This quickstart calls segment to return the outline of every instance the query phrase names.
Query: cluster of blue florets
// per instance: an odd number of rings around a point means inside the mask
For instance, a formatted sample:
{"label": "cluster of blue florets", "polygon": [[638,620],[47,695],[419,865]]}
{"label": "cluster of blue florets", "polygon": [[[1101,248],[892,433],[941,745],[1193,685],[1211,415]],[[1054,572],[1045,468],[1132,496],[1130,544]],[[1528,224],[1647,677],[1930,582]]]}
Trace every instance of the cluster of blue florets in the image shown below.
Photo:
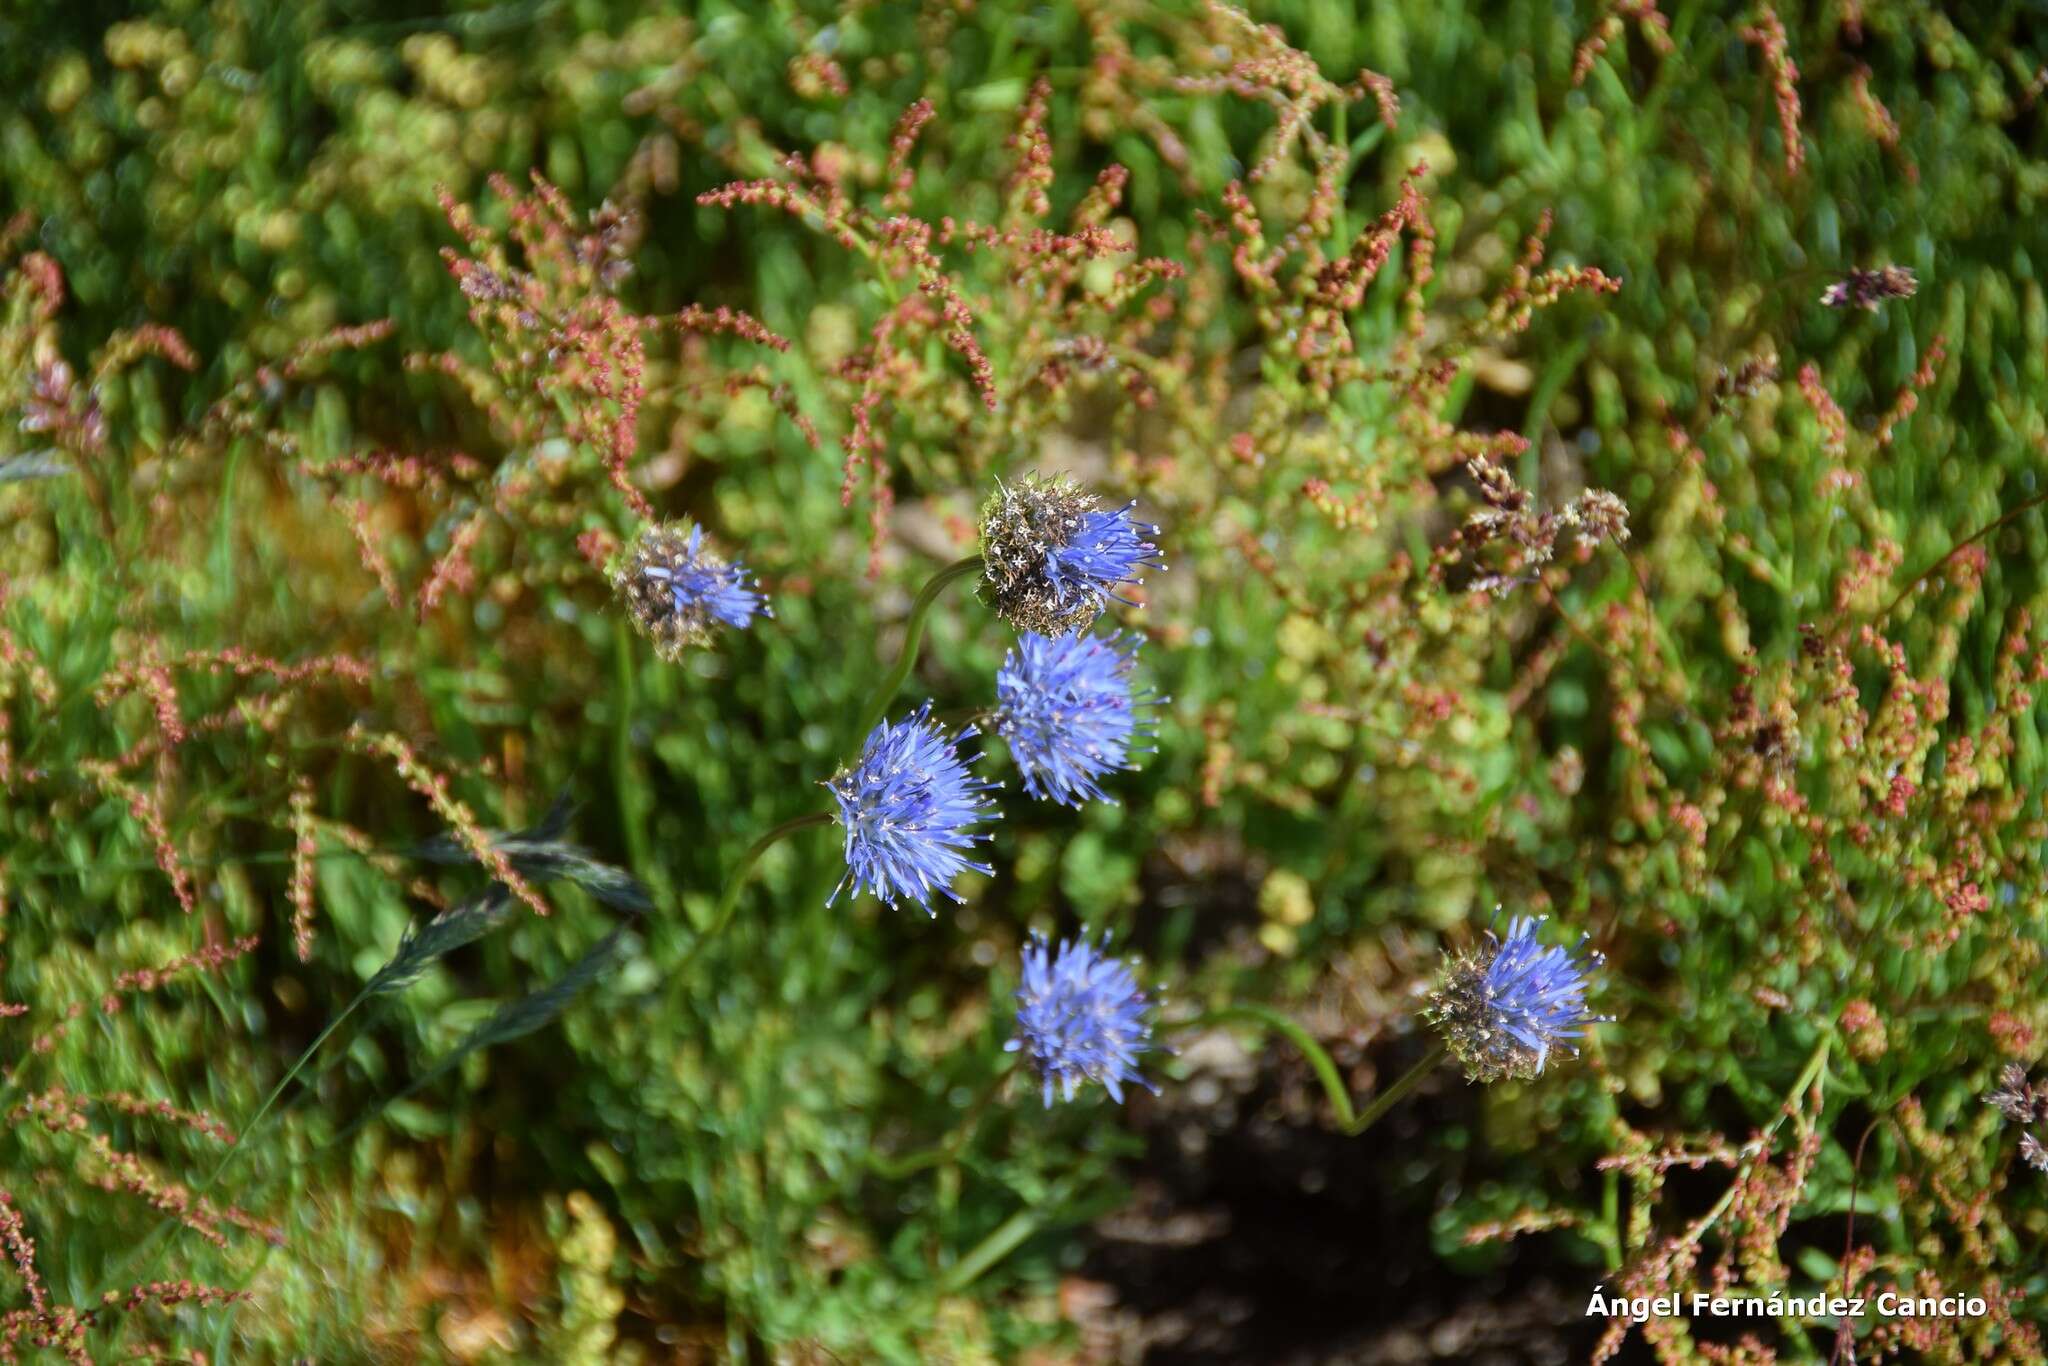
{"label": "cluster of blue florets", "polygon": [[839,823],[844,827],[847,871],[832,899],[848,885],[871,892],[892,907],[907,899],[934,915],[930,900],[935,893],[959,901],[951,881],[964,869],[990,873],[989,865],[971,860],[965,851],[991,837],[971,830],[976,821],[995,817],[992,800],[983,795],[996,784],[974,777],[959,747],[976,733],[972,725],[951,736],[932,720],[928,702],[901,723],[882,720],[868,736],[858,760],[827,783],[837,803]]}
{"label": "cluster of blue florets", "polygon": [[[1105,511],[1069,482],[1028,479],[1014,487],[1000,487],[983,512],[981,583],[985,598],[1021,630],[997,677],[992,729],[1006,741],[1028,796],[1069,805],[1111,800],[1101,781],[1116,770],[1133,768],[1134,744],[1151,733],[1146,711],[1156,700],[1132,688],[1138,644],[1119,635],[1089,636],[1090,625],[1156,559],[1155,528],[1131,520],[1132,505]],[[860,760],[833,783],[846,833],[847,879],[892,903],[904,896],[929,910],[932,890],[957,897],[945,883],[968,863],[959,850],[977,838],[966,827],[990,809],[958,755],[931,723],[928,704],[913,718],[929,741],[910,757],[899,753],[901,729],[882,723],[869,737]],[[1124,1082],[1138,1080],[1137,1058],[1152,1047],[1148,1002],[1129,964],[1107,957],[1093,942],[1072,939],[1052,948],[1037,934],[1024,951],[1016,1034],[1008,1047],[1025,1054],[1041,1079],[1044,1098],[1072,1099],[1082,1082],[1098,1082],[1121,1101]]]}
{"label": "cluster of blue florets", "polygon": [[[1088,635],[1098,617],[1158,561],[1154,527],[1131,518],[1134,503],[1108,510],[1070,480],[1030,478],[999,487],[982,510],[980,576],[982,598],[1020,631],[995,678],[996,706],[979,719],[1005,742],[1029,797],[1071,806],[1112,799],[1103,781],[1133,767],[1151,733],[1155,696],[1134,687],[1138,643],[1118,633]],[[843,832],[846,871],[830,899],[849,889],[935,914],[934,898],[962,899],[952,885],[962,871],[993,872],[972,851],[991,839],[980,823],[998,818],[992,781],[975,777],[965,745],[980,732],[973,723],[948,731],[926,701],[901,721],[881,720],[866,737],[856,760],[827,782]],[[1480,948],[1449,959],[1425,1015],[1472,1080],[1532,1079],[1599,1020],[1586,1004],[1601,957],[1541,943],[1539,918],[1518,917]],[[1097,1083],[1121,1101],[1126,1083],[1144,1084],[1138,1059],[1152,1050],[1152,1007],[1130,964],[1107,955],[1108,942],[1077,938],[1053,944],[1035,933],[1024,950],[1012,1050],[1024,1053],[1041,1080],[1044,1099],[1072,1099],[1083,1083]],[[716,626],[743,628],[770,610],[745,568],[710,551],[699,528],[661,526],[644,531],[612,573],[634,616],[666,656],[707,641]]]}
{"label": "cluster of blue florets", "polygon": [[772,612],[744,565],[726,560],[706,545],[701,526],[660,523],[644,528],[611,568],[611,578],[636,625],[650,638],[659,654],[673,661],[691,647],[708,644],[718,627],[746,628],[756,615],[772,616]]}
{"label": "cluster of blue florets", "polygon": [[1049,1107],[1056,1091],[1068,1101],[1083,1082],[1099,1083],[1120,1103],[1125,1081],[1151,1087],[1138,1072],[1138,1056],[1154,1050],[1148,1013],[1151,1003],[1138,985],[1130,963],[1107,956],[1107,935],[1099,946],[1081,937],[1050,946],[1043,935],[1034,933],[1024,951],[1021,983],[1017,992],[1017,1034],[1006,1046],[1009,1051],[1023,1051],[1041,1078],[1043,1100]]}
{"label": "cluster of blue florets", "polygon": [[1049,637],[1023,632],[997,675],[998,708],[992,724],[1008,745],[1029,796],[1077,807],[1086,800],[1111,801],[1099,780],[1117,769],[1133,768],[1134,743],[1149,736],[1151,723],[1144,710],[1155,699],[1132,690],[1137,644],[1119,635]]}
{"label": "cluster of blue florets", "polygon": [[[1134,503],[1108,510],[1070,480],[1030,478],[1000,486],[983,511],[979,581],[982,596],[1021,633],[996,677],[996,706],[984,720],[1005,741],[1028,796],[1072,806],[1112,799],[1102,783],[1116,771],[1133,768],[1158,698],[1133,687],[1138,644],[1118,634],[1086,635],[1099,615],[1158,562],[1155,527],[1133,520]],[[881,719],[868,734],[856,759],[827,782],[843,832],[846,870],[831,899],[851,888],[894,906],[909,903],[934,915],[936,898],[961,899],[953,883],[962,871],[992,872],[972,852],[991,838],[979,826],[1000,816],[990,794],[998,784],[975,776],[965,744],[979,733],[974,723],[948,730],[926,701],[902,720]],[[1026,948],[1016,1041],[1043,1078],[1045,1095],[1071,1098],[1082,1081],[1101,1082],[1118,1100],[1150,1043],[1149,1005],[1129,965],[1103,956],[1094,942],[1068,941],[1053,952],[1039,936]],[[611,576],[637,623],[666,658],[708,642],[718,626],[743,629],[770,610],[745,568],[708,548],[700,528],[663,525],[644,530],[615,565]]]}
{"label": "cluster of blue florets", "polygon": [[1584,937],[1576,950],[1542,943],[1538,936],[1544,917],[1517,916],[1510,921],[1505,938],[1488,931],[1482,948],[1451,958],[1430,1000],[1427,1017],[1471,1080],[1487,1082],[1507,1078],[1527,1080],[1539,1075],[1556,1052],[1573,1054],[1588,1025],[1611,1018],[1593,1013],[1587,1004],[1594,972],[1605,961],[1600,953],[1582,954]]}
{"label": "cluster of blue florets", "polygon": [[1014,485],[1000,485],[984,506],[981,520],[982,592],[992,607],[1020,630],[1055,638],[1086,629],[1113,602],[1127,602],[1119,590],[1140,582],[1143,568],[1164,568],[1151,539],[1159,528],[1133,520],[1134,502],[1115,509],[1100,509],[1094,496],[1067,479],[1030,476]]}

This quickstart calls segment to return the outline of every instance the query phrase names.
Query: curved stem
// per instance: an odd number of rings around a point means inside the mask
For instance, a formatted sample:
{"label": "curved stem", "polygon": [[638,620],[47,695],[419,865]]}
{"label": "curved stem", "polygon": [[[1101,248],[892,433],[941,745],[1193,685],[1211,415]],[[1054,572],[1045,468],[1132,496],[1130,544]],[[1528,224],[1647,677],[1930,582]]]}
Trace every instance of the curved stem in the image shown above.
{"label": "curved stem", "polygon": [[1876,614],[1875,621],[1881,623],[1929,578],[1954,560],[1971,546],[2036,507],[2048,501],[2048,490],[2026,499],[2005,513],[1959,542],[1949,551],[1915,577]]}
{"label": "curved stem", "polygon": [[195,1191],[202,1192],[211,1187],[247,1146],[249,1140],[271,1112],[286,1090],[327,1041],[371,994],[367,988],[358,993],[342,1011],[334,1017],[282,1077],[243,1129],[235,1145]]}
{"label": "curved stem", "polygon": [[996,1096],[1008,1074],[1008,1068],[996,1072],[968,1105],[962,1117],[951,1133],[939,1143],[893,1159],[870,1152],[867,1165],[879,1175],[889,1179],[900,1179],[931,1167],[953,1163],[978,1131],[981,1115]]}
{"label": "curved stem", "polygon": [[1337,1066],[1329,1054],[1301,1024],[1279,1011],[1262,1005],[1238,1004],[1218,1008],[1171,1027],[1185,1029],[1236,1019],[1263,1025],[1285,1036],[1309,1063],[1329,1098],[1341,1132],[1352,1138],[1364,1133],[1443,1061],[1449,1050],[1439,1042],[1394,1083],[1381,1089],[1364,1111],[1357,1112]]}
{"label": "curved stem", "polygon": [[1020,1210],[1002,1222],[965,1255],[940,1281],[940,1290],[947,1294],[957,1294],[1006,1257],[1039,1229],[1044,1221],[1043,1211],[1057,1209],[1069,1193],[1068,1187],[1056,1184],[1033,1206]]}
{"label": "curved stem", "polygon": [[1410,1092],[1448,1056],[1448,1049],[1439,1041],[1412,1067],[1392,1084],[1381,1089],[1372,1101],[1345,1130],[1347,1136],[1357,1136],[1365,1132],[1395,1104]]}
{"label": "curved stem", "polygon": [[[1833,1035],[1824,1033],[1809,1058],[1805,1067],[1788,1092],[1776,1115],[1760,1132],[1753,1142],[1759,1145],[1766,1144],[1787,1117],[1796,1111],[1799,1098],[1822,1077]],[[1731,1183],[1714,1205],[1688,1227],[1682,1237],[1681,1245],[1696,1243],[1732,1206],[1744,1189],[1743,1183],[1738,1180]]]}
{"label": "curved stem", "polygon": [[913,603],[906,621],[904,638],[896,660],[868,702],[855,737],[856,743],[862,742],[884,715],[889,704],[914,667],[927,617],[938,596],[946,586],[955,580],[980,571],[984,563],[979,554],[956,561],[939,570],[925,585]]}
{"label": "curved stem", "polygon": [[793,818],[773,828],[758,839],[746,850],[728,878],[713,918],[682,957],[677,966],[678,973],[688,968],[706,945],[720,933],[733,916],[741,892],[762,855],[775,843],[798,830],[827,823],[832,819],[830,813],[819,811]]}
{"label": "curved stem", "polygon": [[1326,1050],[1297,1022],[1280,1011],[1262,1005],[1236,1004],[1218,1008],[1170,1027],[1178,1029],[1197,1028],[1234,1019],[1262,1025],[1282,1034],[1295,1046],[1314,1071],[1329,1098],[1341,1128],[1348,1130],[1354,1119],[1354,1110],[1349,1093],[1334,1062]]}

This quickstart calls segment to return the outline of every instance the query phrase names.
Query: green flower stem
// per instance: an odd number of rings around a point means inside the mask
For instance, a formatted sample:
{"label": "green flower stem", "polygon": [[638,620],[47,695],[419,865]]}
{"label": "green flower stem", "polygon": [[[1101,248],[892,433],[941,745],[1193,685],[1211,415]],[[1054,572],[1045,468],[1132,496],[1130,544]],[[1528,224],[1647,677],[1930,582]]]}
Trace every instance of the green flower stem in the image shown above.
{"label": "green flower stem", "polygon": [[1620,1271],[1623,1265],[1620,1213],[1620,1174],[1618,1168],[1609,1168],[1604,1174],[1601,1217],[1599,1223],[1589,1230],[1602,1250],[1605,1268],[1610,1275]]}
{"label": "green flower stem", "polygon": [[1371,1102],[1344,1131],[1349,1136],[1358,1136],[1366,1131],[1440,1065],[1448,1057],[1448,1048],[1439,1041],[1416,1064],[1389,1086],[1381,1089]]}
{"label": "green flower stem", "polygon": [[957,1294],[965,1289],[1039,1230],[1043,1221],[1038,1210],[1055,1208],[1062,1202],[1063,1192],[1049,1192],[1037,1207],[1020,1210],[1001,1223],[964,1256],[941,1280],[940,1289],[942,1294]]}
{"label": "green flower stem", "polygon": [[1000,1069],[984,1086],[970,1103],[953,1131],[940,1143],[893,1158],[870,1153],[868,1163],[871,1170],[888,1179],[900,1179],[931,1167],[952,1164],[978,1131],[980,1117],[998,1093],[1008,1074],[1008,1069]]}
{"label": "green flower stem", "polygon": [[[1761,1145],[1771,1139],[1787,1117],[1796,1112],[1800,1099],[1808,1090],[1823,1081],[1826,1062],[1834,1036],[1825,1032],[1809,1057],[1804,1068],[1787,1092],[1773,1119],[1762,1129],[1755,1142]],[[1683,1233],[1682,1242],[1688,1244],[1697,1242],[1733,1204],[1742,1187],[1742,1182],[1731,1183],[1714,1205]]]}
{"label": "green flower stem", "polygon": [[1363,1134],[1395,1104],[1408,1094],[1448,1056],[1448,1048],[1439,1042],[1402,1076],[1379,1092],[1363,1111],[1355,1111],[1350,1094],[1333,1059],[1305,1028],[1282,1012],[1260,1005],[1239,1004],[1219,1008],[1171,1027],[1182,1030],[1235,1019],[1262,1025],[1283,1035],[1303,1056],[1317,1076],[1331,1102],[1341,1132],[1352,1138]]}
{"label": "green flower stem", "polygon": [[701,952],[725,927],[735,912],[740,894],[762,855],[774,844],[798,830],[827,823],[833,818],[829,812],[819,811],[793,818],[773,828],[758,839],[746,850],[728,878],[712,919],[679,961],[676,969],[678,973],[687,969]]}
{"label": "green flower stem", "polygon": [[648,824],[650,800],[648,784],[642,779],[632,746],[632,721],[636,700],[637,667],[632,632],[624,618],[616,623],[614,635],[614,678],[617,694],[612,742],[612,766],[630,866],[644,875],[658,868],[652,856]]}
{"label": "green flower stem", "polygon": [[1882,623],[1930,577],[1941,570],[1974,544],[2033,509],[2048,501],[2048,491],[2044,491],[2024,500],[2002,515],[1965,538],[1913,579],[1876,614],[1873,623]]}
{"label": "green flower stem", "polygon": [[249,1140],[267,1119],[285,1092],[328,1040],[370,996],[369,988],[365,987],[354,996],[345,1008],[329,1022],[315,1039],[301,1054],[267,1096],[255,1114],[243,1128],[236,1143],[209,1175],[194,1189],[202,1193],[213,1186],[233,1162],[249,1145]]}
{"label": "green flower stem", "polygon": [[889,704],[910,674],[917,658],[926,619],[937,598],[945,587],[957,579],[979,572],[984,564],[978,553],[954,562],[939,570],[925,585],[913,603],[905,625],[904,639],[895,663],[870,699],[855,735],[855,744],[861,743],[883,717]]}

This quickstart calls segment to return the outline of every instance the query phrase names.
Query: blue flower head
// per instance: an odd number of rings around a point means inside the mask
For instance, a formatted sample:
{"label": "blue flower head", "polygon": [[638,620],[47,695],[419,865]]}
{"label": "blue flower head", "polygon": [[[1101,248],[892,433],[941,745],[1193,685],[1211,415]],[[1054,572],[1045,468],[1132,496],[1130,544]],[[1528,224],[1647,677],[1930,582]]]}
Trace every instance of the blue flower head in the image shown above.
{"label": "blue flower head", "polygon": [[990,873],[990,866],[970,860],[964,852],[990,836],[968,831],[977,820],[994,817],[992,801],[981,794],[995,784],[972,777],[957,746],[977,733],[971,725],[952,738],[931,719],[928,701],[902,723],[880,722],[868,736],[858,761],[826,783],[838,803],[838,820],[844,828],[847,871],[827,904],[849,885],[872,893],[892,907],[906,898],[935,916],[930,899],[935,891],[959,902],[950,884],[962,869]]}
{"label": "blue flower head", "polygon": [[1107,957],[1085,939],[1066,940],[1053,947],[1036,931],[1024,949],[1022,980],[1017,992],[1017,1035],[1005,1045],[1008,1051],[1024,1050],[1042,1081],[1044,1103],[1050,1107],[1056,1087],[1063,1100],[1071,1100],[1082,1081],[1100,1082],[1115,1101],[1122,1102],[1124,1081],[1133,1081],[1157,1092],[1137,1071],[1138,1055],[1153,1050],[1147,1000],[1126,962]]}
{"label": "blue flower head", "polygon": [[1149,721],[1138,710],[1154,702],[1148,695],[1134,698],[1130,684],[1138,643],[1124,644],[1121,635],[1048,637],[1025,631],[1007,657],[997,676],[998,709],[992,724],[1007,743],[1022,774],[1025,790],[1033,797],[1078,807],[1084,800],[1111,800],[1099,785],[1099,777],[1113,770],[1136,767],[1129,759],[1133,740],[1149,733]]}
{"label": "blue flower head", "polygon": [[611,569],[611,578],[639,629],[653,641],[658,655],[673,662],[691,646],[708,644],[717,624],[745,629],[757,613],[772,616],[772,611],[751,584],[751,576],[742,564],[728,561],[705,546],[702,528],[685,523],[647,525]]}
{"label": "blue flower head", "polygon": [[1117,590],[1141,581],[1139,570],[1148,567],[1164,568],[1149,537],[1158,535],[1158,527],[1132,520],[1133,503],[1108,511],[1097,508],[1095,497],[1068,480],[1029,476],[1014,486],[999,485],[982,510],[981,532],[985,593],[992,606],[1019,629],[1056,637],[1084,629],[1113,601],[1127,602]]}
{"label": "blue flower head", "polygon": [[1449,960],[1441,982],[1431,995],[1427,1016],[1472,1081],[1490,1082],[1504,1078],[1531,1080],[1541,1073],[1555,1048],[1577,1055],[1570,1041],[1582,1037],[1588,1025],[1613,1018],[1592,1013],[1586,1005],[1594,971],[1604,963],[1603,955],[1542,944],[1537,935],[1545,917],[1518,916],[1511,920],[1504,940],[1488,930],[1485,945]]}

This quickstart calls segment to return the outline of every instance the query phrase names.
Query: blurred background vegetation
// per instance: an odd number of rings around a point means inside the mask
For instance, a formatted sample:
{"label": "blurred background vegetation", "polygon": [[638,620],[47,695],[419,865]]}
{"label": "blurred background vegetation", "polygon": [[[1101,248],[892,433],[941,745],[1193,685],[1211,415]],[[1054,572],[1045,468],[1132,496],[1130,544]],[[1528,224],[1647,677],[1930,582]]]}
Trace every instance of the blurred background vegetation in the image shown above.
{"label": "blurred background vegetation", "polygon": [[[1934,1360],[2036,1360],[2043,1194],[1981,1096],[2042,1030],[2040,619],[2048,308],[2037,275],[2047,59],[2034,5],[1513,3],[1170,5],[522,4],[23,2],[0,17],[0,222],[19,213],[0,297],[0,974],[4,1184],[51,1305],[182,1276],[247,1298],[98,1314],[81,1349],[108,1358],[142,1344],[225,1360],[488,1360],[1561,1359],[1608,1329],[1581,1316],[1592,1287],[1933,1285],[1993,1295],[1996,1315],[1899,1339]],[[836,831],[778,845],[726,934],[694,950],[727,873],[762,830],[815,808],[918,585],[963,552],[992,478],[1063,468],[1160,524],[1169,571],[1146,585],[1140,677],[1170,698],[1148,762],[1078,813],[1005,794],[989,877],[935,922],[841,899]],[[1004,1066],[1017,947],[1027,929],[1113,928],[1181,1019],[1229,1000],[1268,1002],[1301,1020],[1364,1096],[1420,1054],[1417,989],[1503,905],[1553,915],[1606,950],[1612,1028],[1537,1084],[1475,1088],[1447,1072],[1365,1140],[1342,1141],[1300,1060],[1240,1028],[1182,1031],[1153,1096],[1046,1109]],[[597,563],[635,525],[597,427],[618,409],[548,343],[569,334],[648,348],[631,481],[662,516],[691,516],[763,576],[777,617],[668,666],[629,630]],[[585,216],[609,201],[631,224],[592,249],[633,266],[611,292],[632,316],[742,308],[788,348],[701,326],[618,328],[564,227],[519,260],[546,283],[547,317],[497,317],[458,288],[442,252],[471,256],[436,191],[494,232],[540,220],[531,172]],[[1464,461],[1490,451],[1543,510],[1604,487],[1629,507],[1630,540],[1574,549],[1490,595],[1447,552],[1477,500]],[[460,833],[532,828],[562,794],[577,804],[535,913],[518,902],[429,962],[406,927],[484,891]],[[895,212],[1014,228],[1005,242],[934,249],[995,376],[991,413],[879,224]],[[938,611],[907,705],[987,706],[1006,628],[961,592]],[[1699,1323],[1622,1347],[1684,1362],[1749,1333],[1787,1361],[1828,1357],[1831,1325]],[[1135,251],[1042,269],[1028,230],[1103,222]],[[813,211],[698,201],[735,178],[783,177],[806,156]],[[1908,267],[1919,292],[1869,311],[1819,302],[1846,270]],[[1362,232],[1390,257],[1332,326],[1316,293]],[[242,1130],[290,1079],[236,1152],[156,1102]],[[934,111],[905,160],[892,130],[920,98]],[[890,1163],[958,1133],[946,1160],[903,1173]],[[1042,124],[1051,180],[1017,173]],[[1090,189],[1112,163],[1129,172],[1114,206]],[[843,457],[872,396],[875,447]],[[135,979],[209,947],[226,961]],[[41,1312],[17,1274],[0,1307]]]}

